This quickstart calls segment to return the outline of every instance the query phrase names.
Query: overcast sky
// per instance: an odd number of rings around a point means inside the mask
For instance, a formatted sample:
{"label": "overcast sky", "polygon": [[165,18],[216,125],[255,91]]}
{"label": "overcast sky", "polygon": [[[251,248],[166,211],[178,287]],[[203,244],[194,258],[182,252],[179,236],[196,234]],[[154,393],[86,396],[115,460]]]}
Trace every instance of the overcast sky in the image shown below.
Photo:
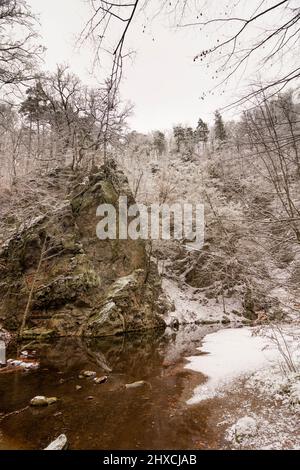
{"label": "overcast sky", "polygon": [[[132,58],[126,61],[121,91],[123,100],[130,100],[135,106],[134,116],[130,120],[131,126],[136,130],[144,132],[157,129],[168,129],[179,123],[195,126],[200,116],[211,123],[214,110],[230,102],[236,94],[239,83],[238,79],[227,87],[223,95],[219,90],[202,101],[201,97],[202,93],[211,89],[215,83],[211,77],[210,71],[204,66],[193,62],[193,57],[201,50],[211,45],[211,35],[208,39],[203,31],[188,28],[179,30],[173,26],[172,19],[161,14],[150,22],[142,13],[134,23],[127,38],[126,48],[137,51]],[[69,63],[72,70],[80,76],[84,82],[95,83],[96,79],[89,74],[93,53],[91,47],[87,45],[81,48],[79,52],[74,49],[76,37],[82,29],[90,12],[88,2],[84,0],[27,0],[34,12],[40,14],[42,42],[47,48],[44,67],[49,70],[54,70],[57,63]],[[240,2],[246,17],[252,2]],[[224,13],[224,7],[228,2],[220,0],[220,14]],[[108,69],[97,74],[97,79],[101,81]],[[147,28],[143,34],[143,24],[147,24]]]}

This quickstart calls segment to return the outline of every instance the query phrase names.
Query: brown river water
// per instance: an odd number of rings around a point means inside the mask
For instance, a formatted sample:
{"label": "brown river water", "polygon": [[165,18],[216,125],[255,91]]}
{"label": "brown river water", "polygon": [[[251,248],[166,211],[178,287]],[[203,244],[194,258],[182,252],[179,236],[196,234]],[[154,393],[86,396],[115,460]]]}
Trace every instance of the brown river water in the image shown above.
{"label": "brown river water", "polygon": [[[225,413],[235,413],[237,395],[204,401],[192,406],[186,404],[196,386],[207,380],[202,374],[186,369],[186,357],[200,353],[196,349],[205,335],[219,329],[212,326],[193,326],[181,329],[177,332],[154,332],[143,335],[131,335],[88,341],[77,338],[64,338],[54,343],[22,345],[21,350],[35,349],[41,368],[27,372],[0,373],[0,449],[42,449],[63,432],[67,435],[70,449],[109,449],[113,450],[136,449],[221,449],[224,445],[224,427],[221,422]],[[45,408],[36,408],[28,406],[31,399],[38,394],[58,398],[58,402]],[[107,383],[95,384],[91,378],[78,378],[82,370],[96,371],[98,376],[108,375]],[[145,387],[126,389],[125,384],[141,380],[146,381]],[[17,351],[13,349],[8,352],[8,357],[17,357]],[[81,386],[81,390],[76,390],[77,385]]]}

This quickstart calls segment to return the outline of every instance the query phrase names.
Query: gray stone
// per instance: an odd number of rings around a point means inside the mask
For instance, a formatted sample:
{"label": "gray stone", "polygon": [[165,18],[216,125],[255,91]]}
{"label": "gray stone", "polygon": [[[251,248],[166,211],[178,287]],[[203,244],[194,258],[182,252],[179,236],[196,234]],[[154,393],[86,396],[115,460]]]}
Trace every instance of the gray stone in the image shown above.
{"label": "gray stone", "polygon": [[60,450],[64,450],[66,449],[68,444],[66,435],[65,434],[61,434],[61,435],[47,446],[44,450],[53,450],[55,451]]}
{"label": "gray stone", "polygon": [[30,404],[31,406],[36,407],[44,407],[50,405],[51,405],[57,402],[57,398],[55,397],[50,397],[50,398],[43,396],[35,396],[35,397],[31,399]]}
{"label": "gray stone", "polygon": [[255,419],[251,417],[247,416],[244,417],[239,419],[235,425],[234,426],[234,432],[237,442],[241,442],[242,440],[246,438],[253,437],[257,434],[257,423]]}

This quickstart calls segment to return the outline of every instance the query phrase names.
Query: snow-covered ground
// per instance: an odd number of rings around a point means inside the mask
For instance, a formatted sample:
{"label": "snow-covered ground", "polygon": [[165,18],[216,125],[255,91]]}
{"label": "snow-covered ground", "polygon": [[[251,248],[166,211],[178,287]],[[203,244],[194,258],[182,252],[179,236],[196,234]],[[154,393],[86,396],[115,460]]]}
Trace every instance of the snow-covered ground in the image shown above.
{"label": "snow-covered ground", "polygon": [[263,367],[271,367],[281,360],[281,356],[275,345],[265,337],[253,335],[253,328],[232,328],[224,329],[206,336],[200,349],[201,355],[188,358],[189,362],[186,367],[195,371],[200,372],[208,377],[207,382],[196,389],[189,403],[193,404],[205,399],[212,398],[217,395],[223,393],[224,389],[231,385],[232,381],[242,375],[249,374]]}
{"label": "snow-covered ground", "polygon": [[225,312],[224,311],[224,306],[221,300],[217,304],[215,299],[207,299],[204,293],[197,292],[197,289],[193,288],[182,282],[181,285],[174,279],[163,277],[162,286],[165,292],[174,305],[174,311],[169,313],[168,317],[166,319],[167,324],[171,323],[173,319],[177,319],[179,323],[184,324],[194,323],[197,322],[205,324],[222,322],[229,322],[242,323],[243,318],[232,312],[237,311],[242,311],[241,300],[233,298],[226,299]]}
{"label": "snow-covered ground", "polygon": [[199,351],[201,355],[189,357],[186,368],[203,373],[207,378],[206,382],[195,389],[192,397],[188,400],[188,404],[196,406],[208,399],[220,399],[228,403],[228,410],[226,404],[220,416],[220,422],[216,423],[217,427],[227,425],[225,436],[229,448],[276,449],[288,448],[295,449],[300,448],[300,430],[299,426],[300,398],[300,326],[296,324],[290,325],[286,324],[278,326],[266,326],[262,328],[244,328],[224,329],[206,336]]}
{"label": "snow-covered ground", "polygon": [[6,362],[6,347],[4,341],[3,342],[0,338],[0,366],[5,364]]}

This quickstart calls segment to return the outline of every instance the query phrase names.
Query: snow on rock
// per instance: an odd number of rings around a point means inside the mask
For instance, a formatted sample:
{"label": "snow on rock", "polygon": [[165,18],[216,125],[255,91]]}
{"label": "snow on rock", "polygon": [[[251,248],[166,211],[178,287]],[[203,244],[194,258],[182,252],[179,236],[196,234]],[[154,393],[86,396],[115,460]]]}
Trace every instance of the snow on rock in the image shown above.
{"label": "snow on rock", "polygon": [[300,403],[300,380],[298,376],[298,381],[297,381],[293,383],[292,384],[290,388],[290,393],[289,400],[291,404],[295,405],[299,405]]}
{"label": "snow on rock", "polygon": [[5,342],[3,343],[7,346],[9,343],[11,339],[11,334],[7,331],[2,328],[0,324],[0,341]]}
{"label": "snow on rock", "polygon": [[164,354],[164,358],[165,362],[174,363],[178,361],[182,361],[182,358],[193,354],[199,343],[206,335],[215,331],[221,327],[218,325],[209,325],[187,324],[189,325],[180,326],[176,333],[169,327],[165,329],[165,335],[173,338],[169,341],[168,346]]}
{"label": "snow on rock", "polygon": [[222,302],[216,303],[216,299],[207,299],[204,293],[198,292],[198,290],[182,282],[181,286],[175,280],[164,277],[162,282],[162,286],[165,292],[174,306],[174,311],[170,312],[168,316],[165,320],[167,325],[170,326],[175,319],[182,324],[186,324],[198,322],[205,324],[211,324],[219,322],[227,323],[234,322],[241,322],[241,318],[232,312],[242,311],[243,310],[241,302],[239,299],[226,299],[226,315],[224,315],[224,307]]}
{"label": "snow on rock", "polygon": [[50,398],[43,396],[36,396],[30,400],[30,405],[34,407],[42,407],[46,406],[51,405],[57,402],[57,398],[55,397],[50,397]]}
{"label": "snow on rock", "polygon": [[230,436],[234,436],[234,438],[237,442],[241,442],[244,439],[249,437],[253,437],[257,434],[258,428],[256,420],[252,417],[248,416],[246,416],[239,419],[228,431],[228,435]]}
{"label": "snow on rock", "polygon": [[0,339],[0,367],[5,365],[6,363],[6,346],[4,341]]}
{"label": "snow on rock", "polygon": [[222,395],[225,389],[236,379],[244,375],[247,375],[267,366],[269,367],[280,360],[280,353],[273,343],[265,337],[253,335],[253,328],[244,328],[224,329],[212,334],[207,335],[204,339],[202,347],[198,348],[202,354],[198,356],[193,356],[188,358],[187,368],[201,373],[208,377],[207,382],[199,386],[195,389],[193,397],[188,402],[188,404],[194,404],[203,400],[212,398],[218,395]]}
{"label": "snow on rock", "polygon": [[32,362],[20,360],[7,359],[7,364],[9,367],[13,367],[27,369],[27,370],[32,369],[36,369],[39,367],[39,363],[35,361],[36,362]]}

